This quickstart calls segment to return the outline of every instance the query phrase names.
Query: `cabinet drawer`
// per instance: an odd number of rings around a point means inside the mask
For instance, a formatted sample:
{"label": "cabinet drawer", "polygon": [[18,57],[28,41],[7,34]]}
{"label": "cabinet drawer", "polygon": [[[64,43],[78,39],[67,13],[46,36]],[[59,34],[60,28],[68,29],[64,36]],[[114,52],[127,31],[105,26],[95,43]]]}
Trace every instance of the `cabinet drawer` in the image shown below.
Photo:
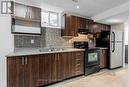
{"label": "cabinet drawer", "polygon": [[102,50],[102,53],[105,54],[107,53],[107,50]]}

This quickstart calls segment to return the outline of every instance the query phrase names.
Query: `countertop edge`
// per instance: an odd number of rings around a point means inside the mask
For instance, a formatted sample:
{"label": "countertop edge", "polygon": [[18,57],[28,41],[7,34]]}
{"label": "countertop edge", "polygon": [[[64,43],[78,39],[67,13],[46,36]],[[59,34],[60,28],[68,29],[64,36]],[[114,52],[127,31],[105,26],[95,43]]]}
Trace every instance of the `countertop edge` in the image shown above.
{"label": "countertop edge", "polygon": [[73,49],[73,50],[59,51],[47,52],[43,52],[29,53],[22,53],[24,54],[20,53],[22,54],[18,53],[19,54],[15,53],[11,53],[5,56],[8,57],[6,58],[11,57],[24,56],[31,56],[36,55],[40,55],[44,54],[42,55],[46,54],[50,54],[59,53],[72,52],[85,51],[85,49]]}

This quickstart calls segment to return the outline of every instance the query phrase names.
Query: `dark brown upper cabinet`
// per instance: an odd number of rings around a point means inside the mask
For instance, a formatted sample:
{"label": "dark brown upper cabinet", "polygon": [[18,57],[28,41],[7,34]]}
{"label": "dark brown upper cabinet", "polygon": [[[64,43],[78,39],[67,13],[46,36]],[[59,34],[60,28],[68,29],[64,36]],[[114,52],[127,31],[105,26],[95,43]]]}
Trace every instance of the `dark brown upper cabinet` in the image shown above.
{"label": "dark brown upper cabinet", "polygon": [[82,28],[85,29],[86,29],[86,19],[84,18],[79,17],[72,15],[68,14],[64,14],[63,17],[64,21],[63,19],[63,23],[62,26],[63,24],[62,36],[78,36],[78,29]]}
{"label": "dark brown upper cabinet", "polygon": [[77,17],[77,26],[78,28],[82,28],[82,29],[86,28],[86,19],[85,18]]}
{"label": "dark brown upper cabinet", "polygon": [[95,33],[103,31],[110,31],[111,26],[109,25],[99,23],[95,22],[93,22],[89,24],[89,28],[92,33]]}
{"label": "dark brown upper cabinet", "polygon": [[40,23],[41,19],[41,9],[36,7],[29,6],[28,9],[29,14],[29,18],[36,20],[39,20]]}
{"label": "dark brown upper cabinet", "polygon": [[90,29],[91,26],[89,26],[93,24],[93,20],[87,19],[86,20],[86,29]]}
{"label": "dark brown upper cabinet", "polygon": [[78,36],[78,29],[89,29],[90,32],[93,33],[104,31],[110,31],[111,26],[109,25],[98,23],[93,21],[93,20],[80,17],[79,17],[72,15],[68,14],[64,14],[62,20],[63,18],[62,27],[63,27],[62,32],[62,36],[69,36],[73,37],[74,36]]}

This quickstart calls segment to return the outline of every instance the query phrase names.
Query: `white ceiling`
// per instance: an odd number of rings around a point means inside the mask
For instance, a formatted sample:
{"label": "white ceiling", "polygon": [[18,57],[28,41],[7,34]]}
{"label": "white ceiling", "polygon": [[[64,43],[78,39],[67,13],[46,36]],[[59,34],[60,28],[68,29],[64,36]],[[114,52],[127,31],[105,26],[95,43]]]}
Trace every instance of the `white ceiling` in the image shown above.
{"label": "white ceiling", "polygon": [[105,11],[112,8],[122,4],[130,0],[79,0],[78,5],[81,7],[78,9],[76,9],[76,5],[73,1],[72,3],[72,0],[42,0],[43,3],[45,3],[59,7],[63,8],[65,10],[70,12],[74,12],[82,15],[92,17]]}
{"label": "white ceiling", "polygon": [[130,21],[129,20],[129,11],[122,13],[120,13],[120,14],[109,17],[102,20],[96,21],[98,22],[112,25],[122,23]]}
{"label": "white ceiling", "polygon": [[110,25],[114,24],[126,22],[129,17],[129,7],[128,9],[129,5],[129,0],[79,0],[78,5],[81,7],[78,9],[76,9],[76,4],[71,0],[15,0],[22,3],[23,3],[32,5],[40,7],[46,10],[55,11],[59,12],[66,11],[74,13],[77,13],[79,15],[92,18],[94,20],[97,22],[99,22],[107,24],[112,24]]}

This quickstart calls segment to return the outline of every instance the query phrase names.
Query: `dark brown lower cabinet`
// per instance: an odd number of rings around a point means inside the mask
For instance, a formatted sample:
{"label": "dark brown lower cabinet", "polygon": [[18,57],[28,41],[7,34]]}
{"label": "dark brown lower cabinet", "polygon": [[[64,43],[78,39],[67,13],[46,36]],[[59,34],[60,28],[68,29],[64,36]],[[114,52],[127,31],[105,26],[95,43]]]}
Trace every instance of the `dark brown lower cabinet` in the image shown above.
{"label": "dark brown lower cabinet", "polygon": [[56,61],[55,54],[48,54],[44,55],[39,55],[39,78],[38,82],[39,86],[40,86],[52,83],[56,81],[56,64],[57,62]]}
{"label": "dark brown lower cabinet", "polygon": [[22,57],[10,57],[12,58],[8,58],[7,61],[7,78],[8,76],[7,82],[7,86],[10,87],[24,87],[24,66],[22,61],[25,59]]}
{"label": "dark brown lower cabinet", "polygon": [[64,53],[60,53],[48,54],[38,55],[18,57],[9,57],[7,58],[8,76],[8,87],[37,87],[42,86],[53,83],[59,81],[65,80],[65,79],[84,74],[84,53],[82,52],[68,52]]}
{"label": "dark brown lower cabinet", "polygon": [[64,77],[64,79],[71,77],[72,75],[73,68],[72,63],[72,54],[70,53],[63,53],[62,55],[61,53],[62,65],[62,69]]}
{"label": "dark brown lower cabinet", "polygon": [[60,63],[61,69],[59,70],[59,74],[61,70],[62,72],[62,74],[64,78],[65,79],[79,75],[85,74],[84,73],[84,53],[82,52],[69,52],[67,53],[63,53],[59,55],[61,55],[60,59],[62,59],[60,61],[61,65]]}
{"label": "dark brown lower cabinet", "polygon": [[101,50],[100,51],[100,68],[104,68],[108,67],[108,50],[107,49],[103,49]]}
{"label": "dark brown lower cabinet", "polygon": [[25,59],[25,65],[24,69],[25,67],[24,76],[24,82],[25,80],[24,84],[25,83],[24,87],[38,87],[38,76],[39,72],[38,74],[39,70],[39,64],[38,55],[33,55],[35,56],[26,56]]}
{"label": "dark brown lower cabinet", "polygon": [[38,62],[37,57],[39,56],[25,56],[21,57],[11,57],[7,59],[7,64],[8,80],[8,87],[39,87],[37,86],[38,78]]}

